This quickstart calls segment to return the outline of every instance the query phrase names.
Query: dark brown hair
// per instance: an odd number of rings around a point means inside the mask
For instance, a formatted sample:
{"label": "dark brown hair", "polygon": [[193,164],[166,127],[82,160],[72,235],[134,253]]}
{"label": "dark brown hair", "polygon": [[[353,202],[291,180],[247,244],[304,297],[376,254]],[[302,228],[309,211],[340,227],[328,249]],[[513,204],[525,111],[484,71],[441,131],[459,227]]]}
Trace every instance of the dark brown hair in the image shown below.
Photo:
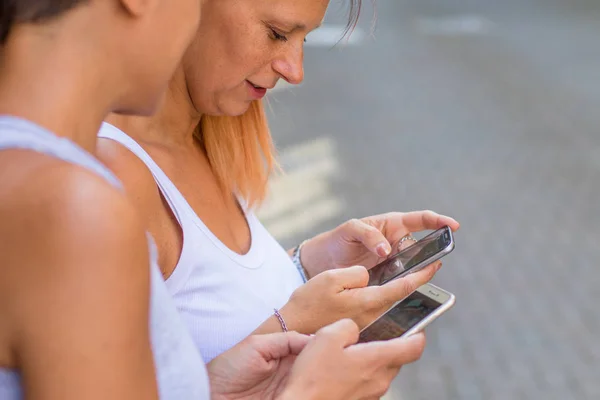
{"label": "dark brown hair", "polygon": [[0,0],[0,45],[4,44],[10,34],[12,27],[17,23],[37,23],[54,18],[82,3],[89,1],[87,0]]}

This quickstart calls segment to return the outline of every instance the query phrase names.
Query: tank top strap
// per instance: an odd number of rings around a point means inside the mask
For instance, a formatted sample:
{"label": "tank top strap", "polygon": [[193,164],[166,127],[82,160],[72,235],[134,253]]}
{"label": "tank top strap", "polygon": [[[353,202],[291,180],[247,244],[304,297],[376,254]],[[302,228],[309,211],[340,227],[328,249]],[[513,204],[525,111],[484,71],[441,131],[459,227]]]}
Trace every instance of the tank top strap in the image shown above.
{"label": "tank top strap", "polygon": [[103,123],[98,136],[101,138],[109,139],[117,142],[125,147],[141,160],[149,170],[153,176],[156,183],[178,221],[182,227],[185,219],[180,213],[180,210],[184,210],[188,204],[178,190],[167,176],[151,157],[136,141],[121,130],[114,126],[108,123]]}
{"label": "tank top strap", "polygon": [[7,116],[0,116],[0,149],[17,149],[30,150],[46,154],[65,161],[78,165],[87,169],[103,178],[117,188],[122,189],[122,185],[115,175],[92,155],[68,139],[59,137],[55,135],[51,132],[29,121],[17,117]]}
{"label": "tank top strap", "polygon": [[151,173],[158,188],[165,199],[171,211],[177,220],[182,231],[183,243],[179,260],[175,269],[165,282],[170,294],[173,295],[177,293],[184,287],[191,272],[190,265],[194,264],[188,258],[197,256],[196,252],[189,247],[190,241],[195,243],[194,236],[194,224],[187,214],[195,214],[188,203],[183,196],[164,172],[145,150],[132,138],[118,128],[108,123],[104,123],[101,128],[98,137],[108,139],[118,142],[126,148],[142,161]]}

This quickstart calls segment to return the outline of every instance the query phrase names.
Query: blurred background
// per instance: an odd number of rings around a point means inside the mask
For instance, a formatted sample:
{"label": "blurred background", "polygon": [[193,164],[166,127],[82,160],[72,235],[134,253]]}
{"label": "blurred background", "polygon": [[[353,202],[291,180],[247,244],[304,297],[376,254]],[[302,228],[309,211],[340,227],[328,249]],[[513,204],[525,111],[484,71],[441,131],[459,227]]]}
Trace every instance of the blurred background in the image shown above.
{"label": "blurred background", "polygon": [[372,30],[373,6],[366,0],[355,34],[334,47],[346,22],[347,5],[344,0],[333,0],[323,28],[308,37],[305,58],[305,82],[298,87],[279,85],[269,98],[271,126],[286,174],[272,180],[271,196],[259,215],[272,233],[288,247],[349,219],[383,212],[430,209],[456,217],[463,226],[456,236],[456,250],[444,260],[444,266],[433,282],[457,295],[457,305],[428,328],[428,345],[422,361],[404,368],[385,399],[600,399],[600,0],[376,0],[377,21]]}

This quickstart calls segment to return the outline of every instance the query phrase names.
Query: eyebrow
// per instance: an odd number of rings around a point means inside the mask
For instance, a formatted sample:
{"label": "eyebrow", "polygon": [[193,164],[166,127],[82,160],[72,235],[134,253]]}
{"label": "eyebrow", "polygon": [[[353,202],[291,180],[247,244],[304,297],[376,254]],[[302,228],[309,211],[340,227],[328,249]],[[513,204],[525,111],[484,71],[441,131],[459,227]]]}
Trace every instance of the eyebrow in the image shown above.
{"label": "eyebrow", "polygon": [[[306,25],[305,25],[301,23],[295,23],[288,21],[284,21],[282,20],[281,22],[286,25],[294,27],[293,28],[293,30],[308,30]],[[323,21],[317,25],[313,30],[315,30],[319,28],[323,25]]]}

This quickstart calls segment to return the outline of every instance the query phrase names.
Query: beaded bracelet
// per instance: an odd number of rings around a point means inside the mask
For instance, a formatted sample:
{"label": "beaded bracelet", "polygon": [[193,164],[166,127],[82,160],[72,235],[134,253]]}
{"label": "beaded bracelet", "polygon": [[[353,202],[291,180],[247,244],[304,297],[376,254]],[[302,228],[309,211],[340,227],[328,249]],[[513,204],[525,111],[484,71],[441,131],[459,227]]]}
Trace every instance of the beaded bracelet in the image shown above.
{"label": "beaded bracelet", "polygon": [[278,309],[274,309],[274,314],[277,318],[278,319],[283,331],[284,332],[288,332],[288,329],[286,324],[283,318],[279,312]]}

